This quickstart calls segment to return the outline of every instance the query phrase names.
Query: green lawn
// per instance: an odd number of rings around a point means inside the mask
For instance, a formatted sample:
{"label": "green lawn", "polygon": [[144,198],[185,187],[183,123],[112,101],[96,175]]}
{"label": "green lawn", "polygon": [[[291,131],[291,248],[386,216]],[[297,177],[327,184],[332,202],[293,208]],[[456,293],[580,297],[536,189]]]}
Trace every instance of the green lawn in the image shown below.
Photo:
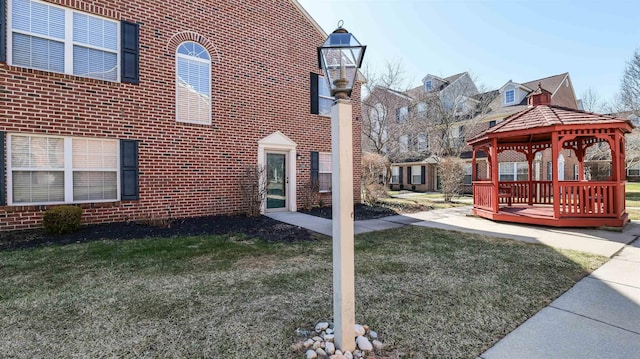
{"label": "green lawn", "polygon": [[[301,358],[303,353],[294,349],[296,327],[311,328],[317,320],[331,320],[331,241],[324,237],[312,242],[280,244],[266,243],[241,236],[220,236],[97,242],[23,250],[0,252],[0,356],[13,358],[126,357],[163,358]],[[469,234],[417,227],[404,228],[356,236],[356,319],[380,332],[388,348],[387,357],[441,357],[474,358],[570,287],[586,273],[600,266],[606,258],[569,251]]]}

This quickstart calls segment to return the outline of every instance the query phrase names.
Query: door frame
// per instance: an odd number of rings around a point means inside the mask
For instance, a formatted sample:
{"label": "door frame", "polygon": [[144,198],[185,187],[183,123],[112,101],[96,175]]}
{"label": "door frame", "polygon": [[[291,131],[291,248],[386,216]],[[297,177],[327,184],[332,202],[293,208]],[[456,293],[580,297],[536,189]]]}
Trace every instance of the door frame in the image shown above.
{"label": "door frame", "polygon": [[267,210],[266,205],[266,196],[262,203],[261,208],[261,213],[284,211],[297,211],[296,190],[297,186],[296,169],[296,165],[297,154],[296,150],[297,144],[290,139],[281,132],[277,131],[258,141],[258,156],[257,160],[258,166],[266,167],[266,161],[267,153],[274,153],[285,154],[285,170],[288,178],[285,187],[286,204],[284,208],[271,209]]}
{"label": "door frame", "polygon": [[268,173],[266,173],[268,169],[267,164],[268,163],[267,158],[268,154],[284,155],[284,169],[285,173],[284,184],[284,188],[285,204],[283,207],[273,208],[267,208],[267,199],[265,199],[265,213],[277,212],[288,211],[290,199],[289,194],[290,190],[289,185],[289,151],[279,151],[275,150],[265,149],[264,153],[265,159],[265,173],[268,179]]}

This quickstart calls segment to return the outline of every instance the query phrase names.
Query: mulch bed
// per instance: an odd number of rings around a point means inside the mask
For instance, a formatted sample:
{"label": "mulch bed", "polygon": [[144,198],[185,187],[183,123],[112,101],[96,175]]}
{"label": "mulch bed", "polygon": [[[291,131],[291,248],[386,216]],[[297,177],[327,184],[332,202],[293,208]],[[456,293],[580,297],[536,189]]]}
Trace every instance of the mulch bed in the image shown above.
{"label": "mulch bed", "polygon": [[[354,207],[354,219],[359,220],[376,219],[399,214],[399,212],[412,212],[409,210],[397,211],[387,207],[379,206],[372,206],[364,204],[356,204]],[[300,212],[323,218],[330,219],[332,218],[332,209],[331,205],[326,207],[317,207],[307,211],[300,211]],[[421,207],[417,210],[428,210],[428,207]]]}
{"label": "mulch bed", "polygon": [[77,232],[59,235],[51,235],[46,233],[41,229],[5,232],[0,232],[0,250],[6,250],[35,247],[56,244],[65,244],[104,240],[123,240],[154,237],[166,238],[180,236],[219,235],[233,233],[241,233],[251,237],[271,242],[296,242],[313,240],[317,237],[315,233],[303,228],[283,223],[264,216],[257,217],[235,216],[208,216],[195,218],[175,219],[170,221],[109,223],[88,225],[84,226]]}
{"label": "mulch bed", "polygon": [[[55,244],[66,244],[105,240],[123,240],[145,238],[165,238],[181,236],[217,235],[235,233],[240,233],[255,238],[270,242],[294,242],[314,240],[318,236],[313,232],[300,227],[283,223],[264,216],[254,217],[240,216],[211,216],[168,220],[126,222],[84,225],[78,232],[59,235],[46,234],[43,229],[4,232],[0,232],[0,251],[43,246]],[[356,204],[354,208],[355,220],[359,220],[380,218],[397,214],[394,210],[385,207]],[[301,212],[324,218],[331,219],[333,208],[329,206]]]}

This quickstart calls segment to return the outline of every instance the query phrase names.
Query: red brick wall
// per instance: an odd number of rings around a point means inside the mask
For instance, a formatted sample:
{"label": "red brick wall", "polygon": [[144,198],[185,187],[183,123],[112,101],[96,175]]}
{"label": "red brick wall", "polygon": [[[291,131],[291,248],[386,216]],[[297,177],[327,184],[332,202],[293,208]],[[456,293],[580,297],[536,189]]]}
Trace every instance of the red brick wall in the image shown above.
{"label": "red brick wall", "polygon": [[[288,1],[228,1],[198,0],[165,2],[136,0],[124,2],[107,1],[53,0],[49,2],[115,19],[140,23],[140,85],[115,83],[16,67],[0,63],[0,130],[10,133],[41,134],[139,140],[140,200],[101,204],[82,204],[84,223],[122,221],[153,217],[181,217],[238,213],[240,206],[239,181],[244,168],[257,162],[258,140],[278,130],[297,143],[298,192],[309,177],[310,151],[331,152],[330,118],[310,114],[310,71],[318,72],[316,47],[324,41],[324,36]],[[196,39],[209,50],[212,58],[212,125],[181,124],[175,120],[175,50],[181,39]],[[44,206],[0,206],[0,230],[28,228],[39,224]],[[354,196],[357,203],[360,198],[360,90],[353,91],[354,105]]]}

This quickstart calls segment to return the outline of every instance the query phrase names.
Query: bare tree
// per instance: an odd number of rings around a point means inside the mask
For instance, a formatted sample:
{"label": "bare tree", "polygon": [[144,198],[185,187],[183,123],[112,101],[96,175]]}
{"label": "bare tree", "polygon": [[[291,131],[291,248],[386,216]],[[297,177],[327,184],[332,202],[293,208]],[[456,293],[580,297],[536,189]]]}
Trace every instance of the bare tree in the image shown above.
{"label": "bare tree", "polygon": [[384,185],[384,181],[381,181],[380,177],[387,173],[389,169],[389,163],[387,158],[381,154],[371,153],[363,153],[362,158],[362,179],[363,189],[362,198],[366,203],[371,204],[377,202],[379,198],[386,196],[386,189]]}
{"label": "bare tree", "polygon": [[632,58],[627,64],[622,76],[621,85],[620,100],[626,111],[633,111],[636,115],[640,115],[640,49],[636,49]]}
{"label": "bare tree", "polygon": [[593,88],[589,88],[585,91],[584,91],[581,97],[582,107],[584,111],[593,112],[602,112],[605,108],[605,104],[600,98],[596,90],[592,89]]}
{"label": "bare tree", "polygon": [[404,124],[397,110],[410,104],[411,100],[405,93],[404,82],[404,72],[401,63],[387,63],[384,72],[376,74],[366,68],[365,75],[368,81],[364,84],[366,96],[362,102],[362,143],[364,151],[381,154],[385,154],[397,146],[398,137],[405,133]]}
{"label": "bare tree", "polygon": [[463,191],[464,165],[464,161],[457,157],[450,156],[443,158],[439,161],[438,166],[444,198],[445,202],[451,202],[453,198],[460,195]]}
{"label": "bare tree", "polygon": [[260,216],[261,208],[266,199],[267,191],[267,183],[266,166],[256,165],[254,166],[246,166],[244,170],[244,174],[241,178],[240,183],[240,189],[242,197],[242,202],[244,209],[246,215],[250,217]]}
{"label": "bare tree", "polygon": [[428,133],[429,151],[436,159],[449,156],[459,157],[462,152],[466,150],[466,139],[472,134],[477,132],[476,126],[481,123],[489,110],[489,104],[495,96],[495,92],[480,92],[476,86],[473,79],[469,74],[465,73],[456,81],[442,90],[435,92],[422,92],[416,95],[416,101],[421,110],[414,111],[410,128],[414,134]]}

